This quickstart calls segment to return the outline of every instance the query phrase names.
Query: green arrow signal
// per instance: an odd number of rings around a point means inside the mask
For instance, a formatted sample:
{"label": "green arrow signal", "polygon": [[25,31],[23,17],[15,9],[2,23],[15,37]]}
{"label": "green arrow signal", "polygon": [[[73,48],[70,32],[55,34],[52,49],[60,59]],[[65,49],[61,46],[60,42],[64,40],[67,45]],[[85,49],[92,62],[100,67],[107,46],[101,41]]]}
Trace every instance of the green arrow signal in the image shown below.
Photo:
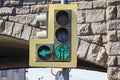
{"label": "green arrow signal", "polygon": [[50,51],[46,50],[43,49],[40,53],[39,51],[39,55],[44,56],[47,54],[50,54]]}

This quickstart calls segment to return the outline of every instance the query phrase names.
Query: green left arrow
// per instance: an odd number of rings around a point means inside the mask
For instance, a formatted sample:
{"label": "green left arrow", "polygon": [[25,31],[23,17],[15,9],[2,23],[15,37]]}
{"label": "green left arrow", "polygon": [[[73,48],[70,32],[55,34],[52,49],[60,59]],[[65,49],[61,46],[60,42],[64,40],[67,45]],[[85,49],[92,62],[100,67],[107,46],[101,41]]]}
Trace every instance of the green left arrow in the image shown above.
{"label": "green left arrow", "polygon": [[50,51],[46,50],[43,49],[40,53],[39,51],[39,55],[44,56],[47,54],[50,54]]}

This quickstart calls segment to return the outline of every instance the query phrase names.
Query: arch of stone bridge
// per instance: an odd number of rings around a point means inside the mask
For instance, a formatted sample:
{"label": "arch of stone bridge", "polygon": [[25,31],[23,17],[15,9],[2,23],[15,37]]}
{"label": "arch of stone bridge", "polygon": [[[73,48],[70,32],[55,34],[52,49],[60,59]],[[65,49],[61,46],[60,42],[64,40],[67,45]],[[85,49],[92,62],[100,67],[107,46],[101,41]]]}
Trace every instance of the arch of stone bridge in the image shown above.
{"label": "arch of stone bridge", "polygon": [[[28,68],[29,66],[29,42],[28,40],[24,40],[20,38],[16,38],[11,36],[1,34],[0,37],[0,69],[4,69],[15,68],[25,68],[23,67]],[[93,62],[88,60],[82,59],[82,58],[78,56],[77,63],[77,67],[75,68],[79,68],[92,70],[104,72],[106,72],[107,68],[107,67],[104,66]]]}

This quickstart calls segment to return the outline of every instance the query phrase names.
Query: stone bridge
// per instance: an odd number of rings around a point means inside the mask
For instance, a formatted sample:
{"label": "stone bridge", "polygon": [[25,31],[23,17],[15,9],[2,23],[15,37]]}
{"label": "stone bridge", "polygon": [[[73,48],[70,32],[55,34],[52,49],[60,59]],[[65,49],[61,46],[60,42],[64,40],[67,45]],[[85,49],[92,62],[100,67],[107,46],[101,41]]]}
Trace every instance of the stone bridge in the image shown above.
{"label": "stone bridge", "polygon": [[[78,34],[78,53],[77,51],[78,57],[78,68],[82,68],[95,70],[106,71],[107,68],[108,78],[110,80],[119,80],[120,78],[120,67],[119,69],[120,63],[120,13],[120,0],[69,0],[70,5],[71,4],[77,4],[78,6],[78,17],[77,22]],[[0,51],[1,51],[0,58],[0,66],[2,70],[6,65],[13,67],[11,68],[15,67],[12,65],[18,64],[15,66],[24,67],[28,67],[28,64],[26,64],[28,61],[28,52],[29,54],[28,43],[29,39],[35,38],[39,38],[38,31],[40,35],[41,34],[45,33],[47,30],[46,26],[44,26],[40,23],[34,24],[35,22],[35,17],[42,14],[47,12],[49,4],[53,4],[60,3],[60,1],[58,0],[44,0],[46,1],[40,0],[0,0],[0,46],[1,44]],[[19,61],[22,61],[22,65],[16,63],[19,63]],[[11,63],[7,62],[9,61],[13,62]],[[18,51],[17,53],[15,52]],[[15,54],[10,54],[13,53]],[[8,55],[10,56],[5,56]]]}

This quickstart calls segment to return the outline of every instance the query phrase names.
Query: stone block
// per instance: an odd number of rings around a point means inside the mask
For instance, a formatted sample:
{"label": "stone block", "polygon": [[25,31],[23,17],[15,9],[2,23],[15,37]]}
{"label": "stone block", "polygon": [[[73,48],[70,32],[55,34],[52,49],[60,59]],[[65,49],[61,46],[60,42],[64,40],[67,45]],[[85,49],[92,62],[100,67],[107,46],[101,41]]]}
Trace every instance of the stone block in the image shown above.
{"label": "stone block", "polygon": [[21,6],[22,4],[22,0],[3,0],[3,6],[11,7],[12,6]]}
{"label": "stone block", "polygon": [[14,22],[10,22],[6,21],[5,24],[5,28],[3,32],[3,34],[12,35],[14,24]]}
{"label": "stone block", "polygon": [[117,65],[120,66],[120,56],[117,56]]}
{"label": "stone block", "polygon": [[93,1],[93,8],[106,8],[107,6],[107,5],[106,1]]}
{"label": "stone block", "polygon": [[37,0],[37,4],[44,4],[48,3],[46,4],[50,3],[54,4],[55,3],[60,3],[60,0]]}
{"label": "stone block", "polygon": [[13,31],[12,36],[19,38],[21,37],[23,28],[23,24],[17,23],[15,23]]}
{"label": "stone block", "polygon": [[77,25],[78,29],[78,35],[82,36],[86,35],[90,35],[91,31],[90,33],[90,24],[88,23],[86,24],[79,24]]}
{"label": "stone block", "polygon": [[106,18],[107,20],[116,19],[117,17],[117,7],[115,6],[108,6],[106,10]]}
{"label": "stone block", "polygon": [[120,20],[111,20],[113,21],[108,21],[107,24],[107,29],[110,30],[120,30]]}
{"label": "stone block", "polygon": [[100,46],[99,46],[95,44],[91,44],[89,48],[87,56],[87,60],[94,61],[95,62],[97,56],[100,50]]}
{"label": "stone block", "polygon": [[33,5],[35,6],[31,6],[31,13],[46,13],[48,10],[48,6],[44,5]]}
{"label": "stone block", "polygon": [[120,4],[120,0],[108,0],[107,3],[108,1],[108,5],[119,5]]}
{"label": "stone block", "polygon": [[120,55],[120,42],[108,42],[108,49],[107,47],[108,51],[108,54],[112,56],[112,55],[116,56],[114,55]]}
{"label": "stone block", "polygon": [[15,8],[13,7],[4,7],[0,8],[0,16],[10,15],[14,15],[15,13]]}
{"label": "stone block", "polygon": [[118,67],[118,79],[120,79],[120,67]]}
{"label": "stone block", "polygon": [[102,36],[100,35],[93,35],[91,36],[79,36],[79,39],[82,40],[86,41],[90,43],[94,43],[97,44],[102,45]]}
{"label": "stone block", "polygon": [[53,4],[56,4],[61,3],[61,0],[51,0],[52,5]]}
{"label": "stone block", "polygon": [[95,43],[101,45],[102,43],[102,36],[100,35],[93,35],[91,36],[79,36],[79,39],[82,40],[86,41],[90,43],[93,42],[91,43]]}
{"label": "stone block", "polygon": [[106,23],[102,22],[104,23],[92,23],[91,26],[92,34],[96,34],[94,35],[99,34],[107,34],[107,28]]}
{"label": "stone block", "polygon": [[89,43],[85,41],[81,40],[78,44],[79,44],[78,47],[79,45],[77,53],[80,58],[86,58],[88,49],[89,49],[90,43]]}
{"label": "stone block", "polygon": [[102,35],[102,43],[105,44],[108,42],[107,35]]}
{"label": "stone block", "polygon": [[26,24],[26,15],[17,15],[15,16],[9,16],[9,20],[12,21],[19,23]]}
{"label": "stone block", "polygon": [[36,0],[23,0],[23,5],[35,5],[36,4]]}
{"label": "stone block", "polygon": [[28,25],[38,27],[37,21],[35,20],[37,15],[38,14],[28,14],[26,17],[26,21]]}
{"label": "stone block", "polygon": [[119,80],[118,77],[119,76],[118,73],[120,69],[118,68],[120,67],[108,67],[107,71],[108,75],[108,79],[111,80]]}
{"label": "stone block", "polygon": [[21,38],[27,40],[31,39],[30,38],[30,36],[32,31],[32,27],[30,26],[25,25],[23,30]]}
{"label": "stone block", "polygon": [[108,41],[113,41],[113,42],[117,41],[117,31],[115,30],[111,31],[108,31],[107,33],[107,37]]}
{"label": "stone block", "polygon": [[43,38],[47,37],[47,31],[45,30],[43,30],[36,28],[33,27],[32,32],[30,38]]}
{"label": "stone block", "polygon": [[78,10],[78,14],[77,23],[84,23],[85,21],[86,15],[86,11],[84,10]]}
{"label": "stone block", "polygon": [[16,14],[26,14],[30,13],[30,6],[25,6],[21,7],[16,7]]}
{"label": "stone block", "polygon": [[105,9],[96,9],[92,10],[86,10],[86,22],[96,22],[105,20]]}
{"label": "stone block", "polygon": [[4,20],[0,20],[0,32],[1,34],[4,30],[5,25]]}
{"label": "stone block", "polygon": [[98,54],[96,58],[96,61],[94,61],[101,65],[106,66],[107,66],[108,55],[107,54],[104,47],[100,47]]}
{"label": "stone block", "polygon": [[117,56],[109,56],[108,59],[108,66],[111,67],[117,67],[118,63],[117,62]]}
{"label": "stone block", "polygon": [[105,47],[106,51],[106,52],[108,55],[109,57],[109,51],[108,47],[109,49],[109,44],[107,43],[102,45]]}
{"label": "stone block", "polygon": [[76,4],[77,4],[78,9],[91,9],[92,7],[92,2],[88,1],[81,1],[79,2],[72,2]]}
{"label": "stone block", "polygon": [[48,2],[45,0],[36,0],[37,4],[44,4]]}
{"label": "stone block", "polygon": [[81,40],[87,41],[88,42],[92,42],[94,38],[94,36],[79,36],[78,38]]}
{"label": "stone block", "polygon": [[117,8],[117,14],[116,14],[118,19],[120,19],[120,5],[118,5]]}
{"label": "stone block", "polygon": [[97,44],[102,45],[102,36],[100,35],[94,35],[94,37],[92,41],[92,43],[93,43]]}
{"label": "stone block", "polygon": [[9,19],[8,18],[8,16],[0,16],[0,19],[5,20]]}
{"label": "stone block", "polygon": [[120,30],[117,30],[117,38],[119,42],[120,40]]}

